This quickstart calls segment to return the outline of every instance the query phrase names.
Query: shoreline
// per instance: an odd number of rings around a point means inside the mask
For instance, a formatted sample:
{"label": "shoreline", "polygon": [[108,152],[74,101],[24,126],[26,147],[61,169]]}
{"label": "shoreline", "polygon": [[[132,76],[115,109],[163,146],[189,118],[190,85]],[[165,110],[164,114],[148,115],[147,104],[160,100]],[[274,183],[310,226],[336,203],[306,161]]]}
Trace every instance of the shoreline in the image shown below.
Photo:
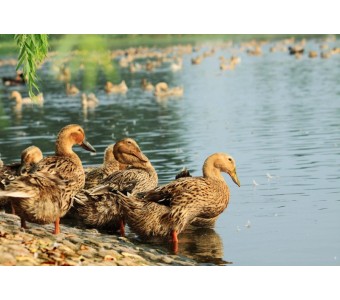
{"label": "shoreline", "polygon": [[199,264],[196,261],[179,255],[170,255],[165,253],[160,250],[135,244],[127,238],[115,235],[101,234],[95,229],[81,229],[61,224],[61,233],[57,235],[52,234],[53,228],[53,224],[45,225],[40,225],[32,223],[28,223],[29,229],[20,229],[20,218],[15,215],[0,212],[0,266],[194,266]]}

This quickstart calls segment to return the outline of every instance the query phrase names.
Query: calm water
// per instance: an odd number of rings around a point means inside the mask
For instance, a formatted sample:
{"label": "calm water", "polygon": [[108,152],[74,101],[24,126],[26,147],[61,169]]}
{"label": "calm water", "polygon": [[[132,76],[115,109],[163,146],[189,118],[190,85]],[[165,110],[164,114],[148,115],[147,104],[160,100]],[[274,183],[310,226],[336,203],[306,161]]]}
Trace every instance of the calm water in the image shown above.
{"label": "calm water", "polygon": [[[103,90],[105,79],[100,79],[94,90],[101,103],[94,111],[83,112],[80,103],[80,97],[66,97],[63,84],[55,79],[55,72],[46,64],[40,72],[45,100],[44,108],[24,108],[21,112],[15,112],[8,96],[12,88],[7,88],[0,84],[0,157],[7,163],[17,160],[22,149],[32,144],[39,146],[45,155],[53,154],[55,137],[61,127],[69,123],[83,124],[88,139],[97,150],[97,155],[91,155],[79,148],[75,148],[85,165],[101,164],[102,154],[107,145],[125,136],[134,137],[154,165],[159,175],[160,184],[170,181],[184,165],[196,176],[201,175],[202,164],[208,155],[222,151],[231,154],[236,160],[241,187],[237,187],[228,176],[224,174],[231,191],[230,205],[218,219],[215,230],[198,230],[180,235],[179,253],[193,257],[202,263],[242,265],[340,265],[340,84],[340,55],[335,55],[328,59],[309,59],[306,55],[298,60],[286,53],[269,53],[271,43],[263,46],[264,55],[257,57],[249,56],[244,52],[237,53],[243,61],[232,71],[220,71],[218,56],[230,57],[232,49],[219,49],[213,56],[205,58],[200,65],[191,65],[191,60],[197,53],[183,55],[183,69],[174,73],[166,65],[150,73],[143,72],[131,73],[126,69],[118,69],[120,78],[125,79],[129,89],[126,95],[106,95]],[[141,77],[146,77],[153,82],[166,81],[172,86],[183,85],[185,95],[181,98],[158,102],[150,92],[144,92],[140,87]],[[14,74],[14,67],[4,65],[0,70],[0,77]],[[320,41],[310,39],[306,46],[306,50],[319,50]],[[156,242],[150,244],[168,251],[166,245]],[[81,88],[80,78],[75,78],[74,83]],[[340,45],[337,41],[330,43],[331,47]]]}

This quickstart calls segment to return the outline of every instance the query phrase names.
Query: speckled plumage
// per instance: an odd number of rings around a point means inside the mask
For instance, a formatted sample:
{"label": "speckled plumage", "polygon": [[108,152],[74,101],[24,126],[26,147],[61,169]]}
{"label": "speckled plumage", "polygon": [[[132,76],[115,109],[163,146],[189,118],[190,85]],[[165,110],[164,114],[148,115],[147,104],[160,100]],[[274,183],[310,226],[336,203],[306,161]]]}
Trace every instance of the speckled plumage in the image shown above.
{"label": "speckled plumage", "polygon": [[115,158],[113,154],[113,150],[114,144],[107,147],[104,153],[104,161],[102,165],[98,167],[93,169],[87,173],[86,172],[85,183],[84,189],[89,189],[99,185],[105,178],[114,172],[119,170],[120,168],[120,164]]}
{"label": "speckled plumage", "polygon": [[130,228],[139,235],[146,236],[168,236],[174,231],[177,235],[184,230],[188,224],[194,223],[201,219],[208,223],[215,221],[220,214],[224,211],[228,204],[229,200],[229,189],[220,171],[228,173],[236,184],[240,185],[236,173],[235,162],[230,156],[224,153],[215,153],[207,158],[203,167],[203,177],[182,177],[170,183],[145,193],[134,196],[125,196],[119,192],[118,201],[121,206],[124,215]]}
{"label": "speckled plumage", "polygon": [[114,149],[114,155],[119,162],[129,166],[127,169],[114,172],[102,181],[100,186],[91,189],[77,194],[76,199],[78,203],[76,206],[77,212],[82,222],[89,226],[98,227],[109,227],[115,230],[119,228],[122,218],[119,207],[116,200],[117,196],[114,192],[118,190],[122,192],[134,194],[147,191],[156,187],[158,183],[158,177],[156,172],[147,157],[143,154],[135,141],[131,139],[127,138],[116,143]]}
{"label": "speckled plumage", "polygon": [[[46,224],[54,222],[59,222],[59,218],[65,215],[72,205],[74,195],[85,185],[85,174],[80,160],[76,153],[73,152],[72,146],[77,144],[89,151],[95,151],[91,145],[86,141],[84,130],[78,125],[72,124],[63,128],[59,133],[56,143],[56,152],[54,156],[47,157],[41,160],[36,166],[35,170],[27,174],[21,176],[11,182],[6,189],[6,195],[11,197],[11,201],[16,213],[24,220],[40,224]],[[56,225],[56,234],[59,230],[58,225]]]}
{"label": "speckled plumage", "polygon": [[[0,190],[4,190],[9,183],[14,180],[19,176],[28,172],[31,168],[35,168],[35,165],[43,158],[43,154],[39,148],[35,146],[30,146],[22,151],[21,156],[21,162],[12,163],[12,164],[4,166],[0,168]],[[4,197],[0,199],[0,206],[8,203],[9,199],[10,198]]]}

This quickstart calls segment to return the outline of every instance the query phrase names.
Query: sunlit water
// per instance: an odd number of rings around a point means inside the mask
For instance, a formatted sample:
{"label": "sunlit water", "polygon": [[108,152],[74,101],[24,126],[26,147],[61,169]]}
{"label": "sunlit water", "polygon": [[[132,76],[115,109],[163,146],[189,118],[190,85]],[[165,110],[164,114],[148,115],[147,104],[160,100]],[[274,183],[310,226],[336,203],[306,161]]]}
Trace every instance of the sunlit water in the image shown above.
{"label": "sunlit water", "polygon": [[[165,66],[150,73],[142,72],[131,74],[125,69],[119,70],[120,77],[126,80],[129,90],[126,95],[106,95],[103,88],[105,80],[101,80],[93,91],[100,100],[100,104],[94,111],[82,112],[79,96],[67,98],[63,84],[55,80],[55,73],[46,65],[40,72],[45,100],[44,108],[25,108],[20,112],[15,112],[8,96],[12,89],[0,85],[0,111],[1,159],[7,163],[18,160],[22,149],[32,144],[39,146],[45,155],[53,154],[56,135],[61,127],[69,123],[78,123],[83,125],[89,142],[97,148],[97,155],[92,155],[79,148],[75,149],[85,165],[101,164],[103,150],[111,143],[126,136],[136,139],[157,170],[161,184],[169,182],[182,167],[187,167],[195,177],[201,175],[202,165],[207,156],[215,152],[227,152],[235,158],[241,187],[237,187],[225,173],[224,176],[230,188],[231,194],[229,205],[217,222],[214,230],[201,230],[180,234],[179,253],[187,255],[204,264],[261,265],[340,265],[340,124],[340,55],[335,55],[328,59],[309,59],[306,55],[298,60],[286,53],[269,53],[269,44],[263,47],[264,56],[252,57],[243,52],[238,54],[242,60],[234,71],[219,71],[218,56],[231,56],[229,49],[218,50],[214,56],[204,59],[200,65],[191,65],[190,59],[198,53],[184,55],[184,65],[181,71],[173,72]],[[140,87],[140,81],[143,76],[154,82],[165,80],[172,86],[183,85],[185,94],[182,98],[157,101],[152,93],[143,91]],[[14,74],[14,67],[0,67],[0,77]],[[320,43],[316,41],[307,41],[306,50],[318,50]],[[171,252],[166,243],[156,242],[149,245]],[[81,88],[81,81],[73,80]],[[337,41],[330,46],[340,46]]]}

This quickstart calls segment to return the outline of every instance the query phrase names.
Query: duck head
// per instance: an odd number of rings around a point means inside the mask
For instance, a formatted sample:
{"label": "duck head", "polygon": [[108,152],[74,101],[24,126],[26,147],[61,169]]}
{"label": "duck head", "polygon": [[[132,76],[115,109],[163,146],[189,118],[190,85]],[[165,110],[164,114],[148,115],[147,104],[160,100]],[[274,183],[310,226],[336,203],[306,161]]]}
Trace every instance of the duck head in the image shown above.
{"label": "duck head", "polygon": [[21,164],[19,169],[18,170],[18,175],[20,175],[30,170],[33,171],[35,166],[39,161],[43,159],[43,155],[41,151],[38,147],[34,146],[30,146],[22,151],[21,156]]}
{"label": "duck head", "polygon": [[240,186],[240,182],[237,175],[236,168],[236,164],[234,159],[229,154],[225,153],[215,153],[207,158],[204,164],[203,168],[203,172],[204,176],[211,177],[213,177],[211,175],[220,177],[220,172],[224,172],[230,175],[230,176],[236,185]]}
{"label": "duck head", "polygon": [[72,152],[72,146],[74,145],[78,145],[82,147],[84,149],[91,152],[96,152],[96,151],[92,145],[86,140],[85,133],[83,129],[80,125],[74,124],[70,124],[61,129],[58,135],[56,143],[56,154],[61,154],[59,153],[65,154],[68,152]]}
{"label": "duck head", "polygon": [[135,140],[134,140],[130,138],[124,138],[115,144],[113,148],[113,153],[115,157],[120,163],[128,165],[132,165],[135,163],[146,163],[149,161],[147,157],[143,154]]}

